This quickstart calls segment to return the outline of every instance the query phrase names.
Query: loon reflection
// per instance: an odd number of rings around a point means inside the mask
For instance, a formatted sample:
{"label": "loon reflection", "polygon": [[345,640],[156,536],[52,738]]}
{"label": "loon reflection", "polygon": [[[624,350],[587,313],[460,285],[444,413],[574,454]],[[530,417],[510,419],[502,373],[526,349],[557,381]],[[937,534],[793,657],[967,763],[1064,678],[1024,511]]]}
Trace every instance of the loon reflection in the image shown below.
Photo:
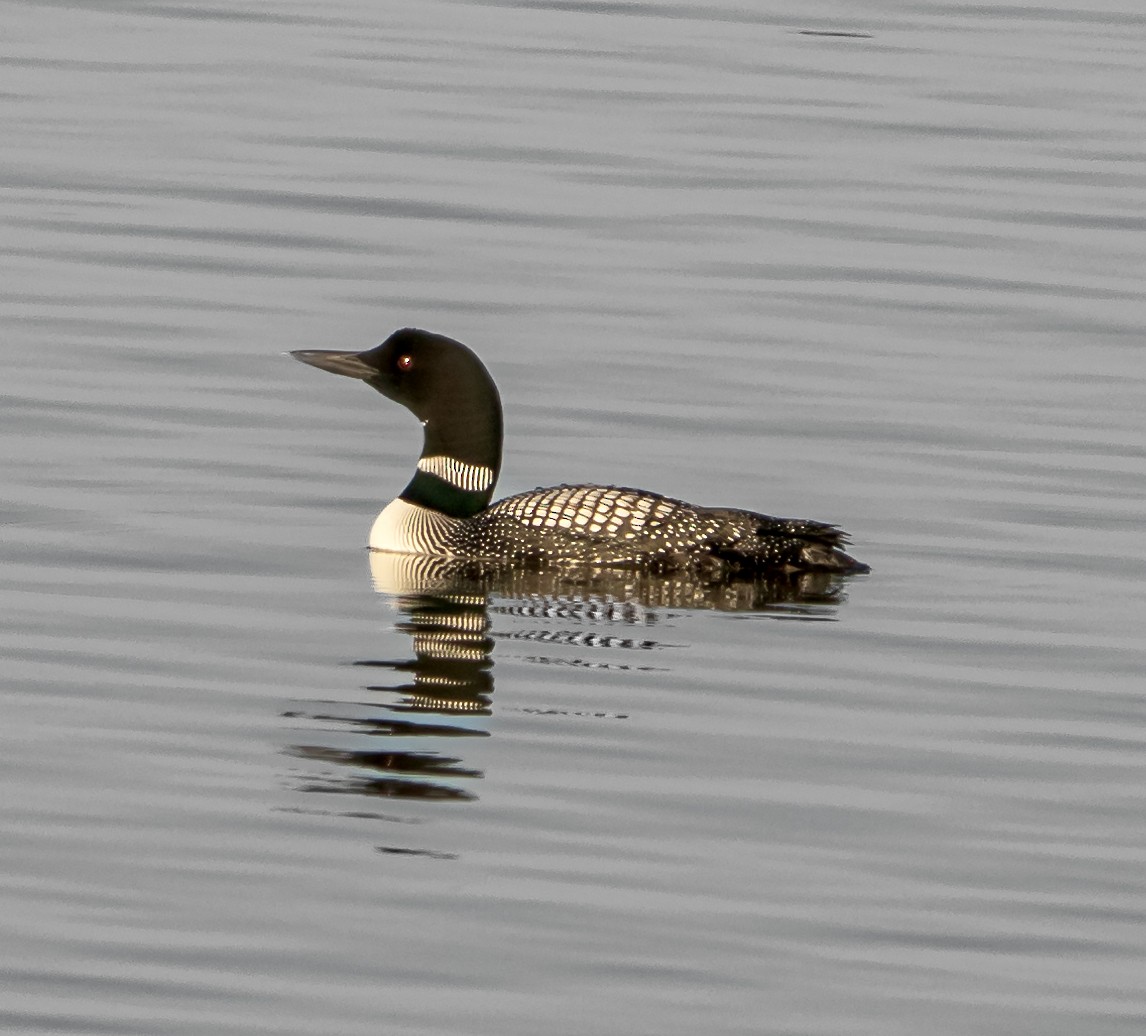
{"label": "loon reflection", "polygon": [[[467,739],[488,737],[493,695],[493,653],[496,642],[535,644],[540,653],[515,660],[590,669],[655,670],[656,652],[674,646],[656,637],[657,624],[676,613],[700,610],[769,614],[777,618],[830,622],[844,597],[845,576],[822,572],[711,582],[687,572],[664,575],[607,569],[562,567],[538,571],[478,561],[370,551],[373,587],[394,602],[400,617],[393,628],[411,637],[413,657],[356,660],[357,671],[368,670],[371,678],[362,688],[372,700],[325,704],[304,714],[325,725],[330,738],[323,744],[294,745],[292,754],[328,767],[322,776],[307,775],[303,790],[391,798],[463,801],[477,798],[473,783],[485,776],[481,769],[464,764],[459,749]],[[559,714],[622,720],[627,715],[536,706],[519,710],[537,716]]]}

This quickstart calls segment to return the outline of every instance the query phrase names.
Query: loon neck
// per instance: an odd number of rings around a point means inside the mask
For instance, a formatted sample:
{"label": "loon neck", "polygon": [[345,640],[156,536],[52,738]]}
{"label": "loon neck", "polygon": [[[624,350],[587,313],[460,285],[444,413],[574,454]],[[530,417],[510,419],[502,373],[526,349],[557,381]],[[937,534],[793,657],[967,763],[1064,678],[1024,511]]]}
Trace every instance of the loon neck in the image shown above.
{"label": "loon neck", "polygon": [[485,509],[491,501],[501,464],[502,440],[502,411],[496,388],[490,379],[486,385],[471,385],[465,390],[455,392],[423,420],[425,433],[423,449],[413,477],[400,496],[403,500],[433,509],[455,518],[470,517]]}

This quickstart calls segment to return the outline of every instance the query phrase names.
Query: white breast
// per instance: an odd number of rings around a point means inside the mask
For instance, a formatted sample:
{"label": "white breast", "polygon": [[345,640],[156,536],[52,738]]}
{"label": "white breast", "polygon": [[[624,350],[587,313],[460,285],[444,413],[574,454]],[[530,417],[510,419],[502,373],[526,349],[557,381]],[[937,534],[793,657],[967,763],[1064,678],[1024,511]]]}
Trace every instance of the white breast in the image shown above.
{"label": "white breast", "polygon": [[411,554],[450,556],[454,553],[449,548],[450,536],[459,520],[398,498],[387,505],[377,517],[370,532],[368,544],[371,549]]}

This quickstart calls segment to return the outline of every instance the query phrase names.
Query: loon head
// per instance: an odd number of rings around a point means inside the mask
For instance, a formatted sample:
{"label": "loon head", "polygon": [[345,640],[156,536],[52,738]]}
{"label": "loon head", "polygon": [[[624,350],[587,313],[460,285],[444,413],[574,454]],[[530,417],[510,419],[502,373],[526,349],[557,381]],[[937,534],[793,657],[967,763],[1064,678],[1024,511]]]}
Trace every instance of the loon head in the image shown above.
{"label": "loon head", "polygon": [[388,398],[407,407],[424,426],[424,445],[415,475],[401,495],[403,499],[434,508],[456,517],[469,517],[488,506],[500,468],[502,443],[502,409],[496,386],[484,365],[468,347],[447,337],[422,330],[406,328],[394,332],[381,345],[360,353],[301,349],[290,354],[298,360],[327,371],[362,380]]}

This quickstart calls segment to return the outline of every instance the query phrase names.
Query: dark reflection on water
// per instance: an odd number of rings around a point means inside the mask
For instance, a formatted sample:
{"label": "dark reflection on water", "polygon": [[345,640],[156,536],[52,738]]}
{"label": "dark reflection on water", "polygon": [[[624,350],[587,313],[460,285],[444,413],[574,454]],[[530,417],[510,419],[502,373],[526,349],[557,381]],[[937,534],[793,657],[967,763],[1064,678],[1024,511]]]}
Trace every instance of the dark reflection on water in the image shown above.
{"label": "dark reflection on water", "polygon": [[[376,591],[395,596],[401,609],[407,612],[423,599],[464,601],[480,610],[550,617],[563,617],[655,623],[658,609],[774,612],[778,616],[819,620],[832,617],[831,609],[843,602],[845,580],[829,573],[809,573],[758,579],[708,580],[688,571],[665,576],[643,572],[576,566],[536,570],[474,562],[370,552],[371,573]],[[516,603],[491,605],[492,598]]]}
{"label": "dark reflection on water", "polygon": [[[444,801],[468,801],[477,798],[472,782],[485,776],[481,769],[465,765],[457,746],[466,738],[489,738],[484,722],[492,715],[494,648],[499,639],[647,656],[658,648],[677,647],[653,635],[662,618],[686,610],[768,613],[778,618],[829,622],[844,597],[844,578],[823,573],[765,579],[712,582],[685,574],[666,576],[598,569],[525,570],[461,561],[370,553],[374,589],[395,599],[400,617],[394,628],[412,638],[413,657],[356,660],[354,666],[369,670],[373,679],[361,689],[377,696],[377,700],[320,704],[292,713],[325,725],[339,744],[294,744],[289,752],[313,763],[335,765],[301,783],[301,791]],[[657,669],[646,663],[540,654],[525,658],[527,662],[584,669]],[[528,628],[494,630],[494,622],[499,618],[536,623]],[[406,743],[378,749],[366,739],[385,738]],[[617,634],[618,625],[632,629]]]}

